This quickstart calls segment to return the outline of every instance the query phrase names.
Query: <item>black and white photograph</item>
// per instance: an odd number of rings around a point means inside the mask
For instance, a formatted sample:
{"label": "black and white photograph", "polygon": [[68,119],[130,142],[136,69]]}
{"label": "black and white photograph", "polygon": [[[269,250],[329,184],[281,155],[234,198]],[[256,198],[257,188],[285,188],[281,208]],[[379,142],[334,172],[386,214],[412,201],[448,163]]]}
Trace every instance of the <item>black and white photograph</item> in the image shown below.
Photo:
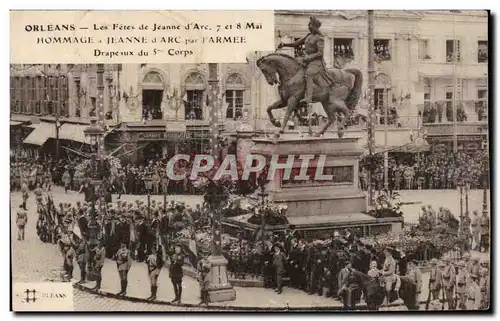
{"label": "black and white photograph", "polygon": [[[48,296],[40,289],[21,284],[52,283],[71,287],[73,311],[104,312],[202,312],[275,311],[372,312],[405,311],[414,313],[462,311],[491,312],[491,167],[489,101],[489,11],[482,10],[275,10],[274,15],[274,51],[250,50],[242,63],[118,63],[20,63],[10,63],[10,162],[11,282],[21,290],[11,296],[25,309]],[[245,40],[223,37],[214,41],[229,43]],[[245,23],[242,27],[258,29],[258,23]]]}

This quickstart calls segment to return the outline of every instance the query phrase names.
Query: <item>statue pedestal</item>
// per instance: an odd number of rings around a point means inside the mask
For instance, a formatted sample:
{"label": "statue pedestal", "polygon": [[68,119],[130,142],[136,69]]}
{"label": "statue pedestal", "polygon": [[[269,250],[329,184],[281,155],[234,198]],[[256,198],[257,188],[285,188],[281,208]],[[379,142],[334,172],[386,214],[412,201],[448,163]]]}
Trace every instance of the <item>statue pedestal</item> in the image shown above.
{"label": "statue pedestal", "polygon": [[[277,169],[274,177],[266,187],[270,199],[277,203],[287,204],[286,216],[289,224],[294,224],[297,230],[302,230],[308,237],[315,237],[323,233],[345,228],[350,228],[354,232],[363,235],[390,232],[394,226],[400,226],[403,218],[391,218],[377,219],[367,214],[367,196],[359,187],[359,159],[364,152],[359,143],[360,137],[342,138],[333,135],[321,137],[299,137],[293,134],[285,134],[280,139],[264,138],[254,138],[251,153],[263,155],[270,159],[279,155],[278,163],[285,164],[289,155],[294,155],[292,171],[299,172],[303,163],[299,155],[309,155],[315,159],[309,162],[309,180],[294,180],[290,178],[284,177],[285,169]],[[223,219],[225,231],[231,233],[238,228],[242,228],[253,231],[259,227],[247,222],[247,214],[243,216]],[[332,175],[331,179],[314,181],[314,177],[318,171],[322,175]],[[287,226],[271,226],[267,225],[266,230],[277,232],[284,230]]]}
{"label": "statue pedestal", "polygon": [[208,260],[211,264],[210,277],[210,285],[208,288],[209,302],[215,302],[232,301],[236,299],[236,292],[228,281],[227,274],[227,260],[222,256],[209,256]]}

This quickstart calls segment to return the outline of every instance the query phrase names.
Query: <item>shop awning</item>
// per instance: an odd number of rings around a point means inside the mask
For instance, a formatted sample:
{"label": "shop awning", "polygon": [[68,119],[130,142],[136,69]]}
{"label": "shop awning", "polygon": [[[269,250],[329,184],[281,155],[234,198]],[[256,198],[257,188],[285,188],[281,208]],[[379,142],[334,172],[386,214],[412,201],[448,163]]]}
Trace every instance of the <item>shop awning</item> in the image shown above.
{"label": "shop awning", "polygon": [[19,121],[15,121],[11,120],[10,122],[10,126],[17,126],[23,123]]}
{"label": "shop awning", "polygon": [[62,139],[70,140],[82,143],[88,143],[86,140],[84,133],[85,128],[89,125],[75,124],[66,123],[61,126],[59,133],[59,138]]}
{"label": "shop awning", "polygon": [[30,126],[35,128],[27,137],[22,143],[35,145],[39,146],[43,146],[49,138],[55,138],[56,134],[55,131],[55,125],[47,123],[42,123]]}

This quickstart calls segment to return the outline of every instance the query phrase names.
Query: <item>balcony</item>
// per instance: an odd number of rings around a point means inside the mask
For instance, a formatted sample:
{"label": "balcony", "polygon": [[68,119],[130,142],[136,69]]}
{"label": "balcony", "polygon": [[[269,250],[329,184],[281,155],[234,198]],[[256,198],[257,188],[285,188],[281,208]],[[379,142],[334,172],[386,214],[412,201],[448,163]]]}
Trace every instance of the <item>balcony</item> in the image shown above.
{"label": "balcony", "polygon": [[[445,62],[436,62],[432,60],[423,60],[418,62],[417,70],[421,78],[453,78],[453,63]],[[456,66],[455,74],[460,76],[461,78],[470,79],[482,79],[487,78],[488,70],[488,63],[471,63],[459,62]]]}
{"label": "balcony", "polygon": [[[474,122],[457,122],[457,135],[486,135],[488,132],[488,121],[476,121]],[[428,136],[443,136],[454,135],[455,128],[454,123],[450,122],[446,123],[433,123],[423,124]]]}

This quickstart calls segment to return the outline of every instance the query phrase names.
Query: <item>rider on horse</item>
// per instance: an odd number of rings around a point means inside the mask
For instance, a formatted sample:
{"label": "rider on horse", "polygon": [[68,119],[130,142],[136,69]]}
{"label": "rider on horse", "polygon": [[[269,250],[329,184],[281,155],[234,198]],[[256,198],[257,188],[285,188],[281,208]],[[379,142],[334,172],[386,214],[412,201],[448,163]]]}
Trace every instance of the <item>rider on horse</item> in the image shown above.
{"label": "rider on horse", "polygon": [[279,43],[278,49],[285,47],[291,47],[295,48],[304,45],[305,47],[305,56],[302,61],[302,65],[306,70],[306,93],[305,98],[300,102],[313,103],[313,91],[316,85],[320,87],[331,86],[334,81],[328,73],[325,66],[324,57],[324,37],[319,30],[321,23],[316,17],[312,16],[308,25],[310,33],[303,38],[290,44]]}
{"label": "rider on horse", "polygon": [[[386,294],[386,298],[387,302],[391,302],[391,293],[394,289],[394,292],[398,294],[401,283],[399,278],[396,274],[396,262],[392,255],[392,248],[388,247],[384,249],[385,259],[383,266],[382,274],[384,277],[385,286]],[[394,282],[396,284],[394,287]]]}

